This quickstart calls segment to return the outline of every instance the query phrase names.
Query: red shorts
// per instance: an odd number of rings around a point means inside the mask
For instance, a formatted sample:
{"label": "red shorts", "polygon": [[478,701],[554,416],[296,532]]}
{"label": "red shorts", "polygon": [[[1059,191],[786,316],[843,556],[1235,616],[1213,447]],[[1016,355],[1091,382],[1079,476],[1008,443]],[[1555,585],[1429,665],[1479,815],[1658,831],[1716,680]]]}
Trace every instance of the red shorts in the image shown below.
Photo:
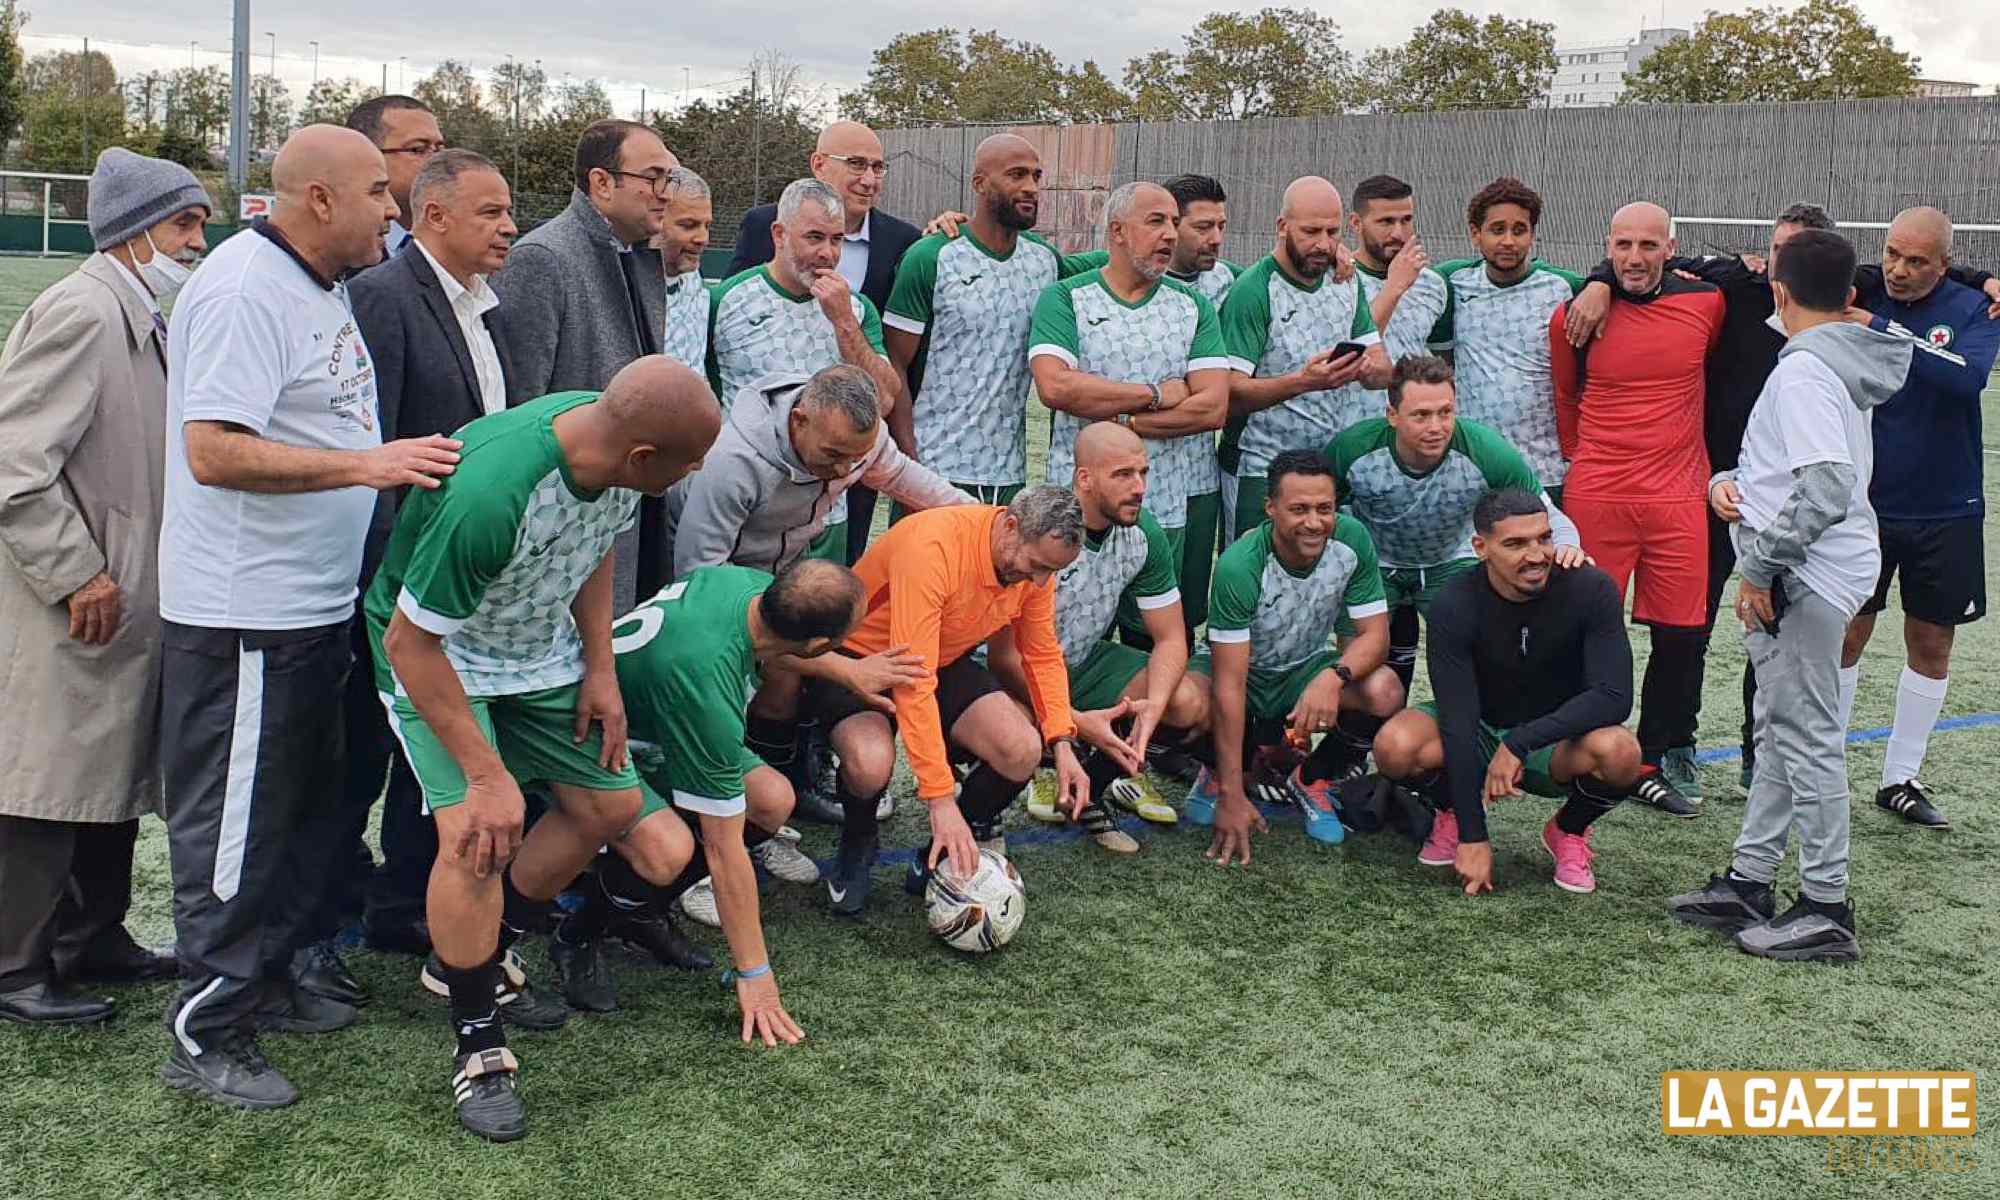
{"label": "red shorts", "polygon": [[1702,499],[1661,502],[1635,502],[1566,497],[1561,507],[1577,526],[1583,548],[1618,586],[1622,601],[1629,580],[1634,586],[1633,619],[1640,624],[1701,629],[1706,623],[1708,520]]}

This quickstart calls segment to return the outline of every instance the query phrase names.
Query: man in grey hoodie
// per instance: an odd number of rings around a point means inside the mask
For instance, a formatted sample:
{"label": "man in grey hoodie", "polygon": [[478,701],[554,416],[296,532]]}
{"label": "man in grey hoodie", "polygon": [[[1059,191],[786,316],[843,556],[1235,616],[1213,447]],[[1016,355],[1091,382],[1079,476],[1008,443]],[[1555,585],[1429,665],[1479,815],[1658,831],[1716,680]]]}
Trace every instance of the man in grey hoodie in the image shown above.
{"label": "man in grey hoodie", "polygon": [[[848,488],[865,484],[911,510],[974,502],[972,497],[898,450],[879,414],[878,391],[867,370],[839,363],[810,376],[773,372],[742,388],[731,397],[723,430],[701,469],[676,486],[666,498],[667,536],[673,548],[674,578],[684,578],[696,568],[727,563],[777,574],[808,551]],[[747,740],[766,762],[806,784],[794,770],[802,677],[773,667],[750,707]],[[861,659],[834,654],[799,665],[804,672],[840,684],[889,711],[888,689],[921,676],[922,663],[893,650]],[[811,788],[798,787],[800,814],[838,822],[844,818]]]}
{"label": "man in grey hoodie", "polygon": [[[1852,298],[1855,255],[1851,244],[1831,231],[1805,230],[1784,243],[1772,268],[1773,299],[1788,340],[1751,414],[1737,469],[1716,474],[1710,485],[1711,506],[1733,529],[1740,579],[1736,606],[1758,685],[1753,720],[1758,760],[1787,768],[1756,773],[1730,867],[1699,890],[1672,898],[1672,912],[1681,920],[1729,932],[1746,953],[1785,961],[1850,960],[1860,957],[1852,904],[1847,897],[1849,802],[1839,684],[1840,651],[1847,623],[1872,593],[1881,564],[1876,518],[1867,496],[1874,455],[1869,413],[1903,386],[1912,356],[1910,341],[1845,321]],[[1787,911],[1774,915],[1773,883],[1792,827],[1799,829],[1800,895]]]}

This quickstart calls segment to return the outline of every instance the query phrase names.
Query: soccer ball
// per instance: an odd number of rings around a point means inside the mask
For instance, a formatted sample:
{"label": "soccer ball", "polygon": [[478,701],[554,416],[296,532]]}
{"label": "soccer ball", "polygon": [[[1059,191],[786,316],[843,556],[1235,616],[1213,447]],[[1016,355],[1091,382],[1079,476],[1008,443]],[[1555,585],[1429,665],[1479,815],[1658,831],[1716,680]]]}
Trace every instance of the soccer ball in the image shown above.
{"label": "soccer ball", "polygon": [[1019,929],[1025,917],[1025,894],[1020,876],[1004,856],[993,850],[984,849],[970,878],[954,875],[943,861],[931,872],[925,895],[927,919],[932,932],[953,948],[970,953],[984,953],[1006,944]]}

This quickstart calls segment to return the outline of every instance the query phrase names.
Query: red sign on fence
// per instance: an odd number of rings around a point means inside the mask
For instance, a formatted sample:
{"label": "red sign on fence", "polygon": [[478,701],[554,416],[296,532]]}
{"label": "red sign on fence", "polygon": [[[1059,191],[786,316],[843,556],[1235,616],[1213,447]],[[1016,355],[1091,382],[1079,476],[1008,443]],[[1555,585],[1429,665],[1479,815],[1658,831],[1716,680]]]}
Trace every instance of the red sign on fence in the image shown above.
{"label": "red sign on fence", "polygon": [[274,208],[274,196],[259,194],[242,194],[239,198],[239,221],[246,223],[257,217],[268,217]]}

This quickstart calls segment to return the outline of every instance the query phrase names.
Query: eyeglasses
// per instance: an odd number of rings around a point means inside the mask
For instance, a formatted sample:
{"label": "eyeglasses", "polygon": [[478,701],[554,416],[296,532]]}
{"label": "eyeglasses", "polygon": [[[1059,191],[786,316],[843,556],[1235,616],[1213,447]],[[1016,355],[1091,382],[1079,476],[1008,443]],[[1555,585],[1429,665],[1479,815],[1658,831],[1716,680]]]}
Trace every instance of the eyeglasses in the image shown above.
{"label": "eyeglasses", "polygon": [[889,171],[889,164],[882,160],[873,160],[862,156],[833,154],[825,154],[826,159],[838,161],[857,173],[871,173],[879,177],[886,177]]}
{"label": "eyeglasses", "polygon": [[399,147],[384,147],[380,149],[383,154],[409,155],[421,160],[426,159],[447,148],[446,143],[440,140],[436,142],[422,141]]}
{"label": "eyeglasses", "polygon": [[610,170],[608,173],[614,176],[642,180],[648,184],[656,197],[666,198],[670,189],[669,184],[670,176],[667,172],[651,173],[636,173],[619,170]]}

